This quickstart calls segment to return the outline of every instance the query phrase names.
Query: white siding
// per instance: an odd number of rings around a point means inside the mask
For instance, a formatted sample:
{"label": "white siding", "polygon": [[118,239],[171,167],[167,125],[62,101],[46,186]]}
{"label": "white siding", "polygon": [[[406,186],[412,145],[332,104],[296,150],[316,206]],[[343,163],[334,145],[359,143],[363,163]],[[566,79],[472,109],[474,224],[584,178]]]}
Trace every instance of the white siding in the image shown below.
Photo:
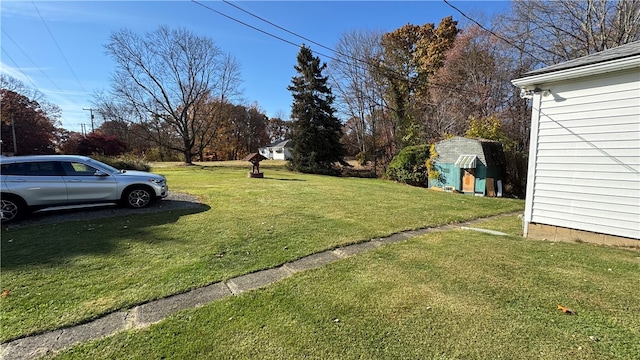
{"label": "white siding", "polygon": [[281,149],[278,149],[278,151],[274,151],[273,154],[273,159],[278,160],[286,160],[284,151],[281,147]]}
{"label": "white siding", "polygon": [[543,85],[541,89],[551,89],[551,94],[546,96],[538,94],[534,97],[531,162],[528,195],[526,221],[632,238],[640,239],[640,73],[637,68],[630,71],[611,73]]}
{"label": "white siding", "polygon": [[268,159],[273,159],[273,156],[269,150],[269,148],[263,147],[264,148],[259,148],[259,153],[263,156]]}

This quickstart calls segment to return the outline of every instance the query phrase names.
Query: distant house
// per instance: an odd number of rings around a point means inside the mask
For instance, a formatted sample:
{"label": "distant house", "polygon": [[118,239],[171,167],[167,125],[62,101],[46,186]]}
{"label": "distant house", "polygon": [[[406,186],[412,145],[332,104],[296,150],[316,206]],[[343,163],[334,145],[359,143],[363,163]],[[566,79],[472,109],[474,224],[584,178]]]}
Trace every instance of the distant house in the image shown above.
{"label": "distant house", "polygon": [[283,160],[287,160],[291,159],[292,141],[290,140],[280,140],[282,141],[275,142],[264,147],[259,148],[259,153],[263,156],[268,159]]}
{"label": "distant house", "polygon": [[640,40],[625,45],[527,73],[525,77],[513,80],[513,84],[521,89],[521,94],[532,99],[532,112],[527,191],[524,219],[524,233],[527,237],[554,240],[578,240],[608,244],[640,246],[640,238]]}
{"label": "distant house", "polygon": [[502,146],[499,142],[481,139],[473,139],[461,137],[453,137],[453,138],[441,141],[434,145],[438,156],[434,163],[434,169],[439,172],[439,179],[429,179],[429,185],[452,191],[457,191],[469,194],[483,196],[502,196],[502,187],[505,175],[505,157]]}

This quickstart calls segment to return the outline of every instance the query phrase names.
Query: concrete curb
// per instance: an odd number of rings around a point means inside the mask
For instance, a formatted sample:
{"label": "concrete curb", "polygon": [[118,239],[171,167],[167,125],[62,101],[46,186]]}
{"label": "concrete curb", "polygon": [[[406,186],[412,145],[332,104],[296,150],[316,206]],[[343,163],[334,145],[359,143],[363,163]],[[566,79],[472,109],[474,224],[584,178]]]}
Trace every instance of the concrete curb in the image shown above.
{"label": "concrete curb", "polygon": [[511,213],[464,222],[458,224],[400,232],[392,235],[313,254],[275,268],[267,269],[233,278],[225,282],[219,282],[183,293],[152,301],[132,308],[128,310],[115,312],[84,324],[19,339],[0,345],[0,358],[6,360],[32,359],[64,349],[80,343],[107,337],[126,330],[144,328],[161,321],[167,317],[182,310],[195,308],[229,296],[239,295],[244,292],[260,288],[279,281],[296,273],[321,267],[333,262],[374,249],[385,244],[391,244],[433,232],[438,232],[462,228],[489,219],[515,214]]}

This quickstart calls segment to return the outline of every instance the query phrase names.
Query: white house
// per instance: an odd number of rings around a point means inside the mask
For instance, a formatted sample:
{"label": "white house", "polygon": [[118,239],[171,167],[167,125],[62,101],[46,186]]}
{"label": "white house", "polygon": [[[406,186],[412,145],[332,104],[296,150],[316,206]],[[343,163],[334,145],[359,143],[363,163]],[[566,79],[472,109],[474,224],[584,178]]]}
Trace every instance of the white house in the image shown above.
{"label": "white house", "polygon": [[521,89],[522,95],[532,99],[532,112],[527,191],[524,219],[524,233],[526,237],[554,240],[574,240],[626,246],[640,246],[640,40],[625,45],[527,73],[523,78],[512,80],[513,84]]}
{"label": "white house", "polygon": [[259,148],[259,153],[268,159],[283,160],[287,160],[291,159],[291,152],[292,144],[291,140],[283,140],[270,144],[264,147]]}

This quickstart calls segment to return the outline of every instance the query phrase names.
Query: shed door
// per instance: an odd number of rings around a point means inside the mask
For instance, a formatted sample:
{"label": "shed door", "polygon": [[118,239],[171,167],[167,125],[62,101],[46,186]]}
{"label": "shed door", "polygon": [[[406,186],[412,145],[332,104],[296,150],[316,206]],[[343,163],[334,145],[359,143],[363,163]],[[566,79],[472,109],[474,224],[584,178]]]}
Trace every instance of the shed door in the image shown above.
{"label": "shed door", "polygon": [[475,192],[475,177],[472,169],[464,169],[463,172],[463,181],[462,191],[466,193],[467,192],[471,192],[471,193]]}

